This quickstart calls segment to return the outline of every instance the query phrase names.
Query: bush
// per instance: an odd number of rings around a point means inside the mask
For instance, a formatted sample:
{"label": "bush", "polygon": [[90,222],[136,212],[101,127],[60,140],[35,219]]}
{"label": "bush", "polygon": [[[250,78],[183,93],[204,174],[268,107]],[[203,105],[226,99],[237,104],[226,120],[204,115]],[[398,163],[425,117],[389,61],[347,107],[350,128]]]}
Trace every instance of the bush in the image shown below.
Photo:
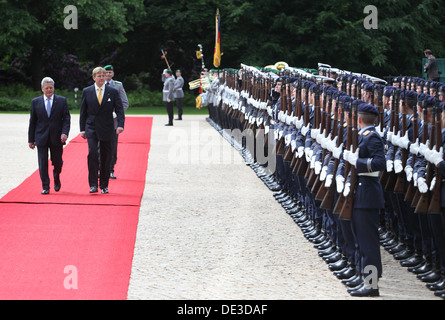
{"label": "bush", "polygon": [[[4,86],[0,87],[0,111],[26,111],[30,110],[32,99],[44,94],[40,91],[34,91],[21,84],[16,84],[14,85]],[[166,107],[162,99],[162,91],[151,91],[145,87],[140,90],[134,91],[127,91],[127,96],[131,107]],[[55,88],[55,94],[66,97],[68,105],[70,109],[80,109],[82,91],[80,89],[77,94],[77,103],[75,102],[74,91],[66,89],[59,89]],[[195,91],[190,91],[185,88],[183,103],[183,107],[195,107]]]}

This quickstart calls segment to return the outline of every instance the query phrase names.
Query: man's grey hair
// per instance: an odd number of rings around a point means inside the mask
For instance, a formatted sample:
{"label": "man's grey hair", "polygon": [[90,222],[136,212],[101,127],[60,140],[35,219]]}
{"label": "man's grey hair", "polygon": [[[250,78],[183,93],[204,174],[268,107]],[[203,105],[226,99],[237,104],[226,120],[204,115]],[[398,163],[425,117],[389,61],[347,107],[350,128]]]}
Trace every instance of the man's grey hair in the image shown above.
{"label": "man's grey hair", "polygon": [[54,80],[50,77],[46,77],[44,78],[43,78],[41,82],[41,86],[43,87],[45,83],[52,83],[54,87],[55,83]]}

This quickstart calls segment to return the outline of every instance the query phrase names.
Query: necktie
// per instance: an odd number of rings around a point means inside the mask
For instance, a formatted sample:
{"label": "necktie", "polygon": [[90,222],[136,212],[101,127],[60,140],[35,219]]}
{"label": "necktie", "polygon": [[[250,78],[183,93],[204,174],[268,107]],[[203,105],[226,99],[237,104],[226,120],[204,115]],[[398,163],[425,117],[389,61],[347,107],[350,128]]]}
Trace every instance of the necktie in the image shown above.
{"label": "necktie", "polygon": [[49,98],[47,98],[47,113],[48,117],[50,117],[51,111],[51,103]]}
{"label": "necktie", "polygon": [[101,88],[99,88],[98,99],[99,104],[101,104],[102,100],[102,97]]}

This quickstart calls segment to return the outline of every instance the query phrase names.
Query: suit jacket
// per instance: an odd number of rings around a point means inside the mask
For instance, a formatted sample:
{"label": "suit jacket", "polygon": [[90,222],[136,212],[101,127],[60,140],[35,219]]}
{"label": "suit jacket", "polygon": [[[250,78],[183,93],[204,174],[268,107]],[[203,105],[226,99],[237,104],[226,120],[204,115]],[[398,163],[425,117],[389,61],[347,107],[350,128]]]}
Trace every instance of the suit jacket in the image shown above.
{"label": "suit jacket", "polygon": [[54,97],[50,116],[48,117],[43,96],[38,97],[32,100],[28,133],[28,143],[35,143],[37,147],[54,146],[62,146],[61,136],[63,134],[69,135],[70,127],[70,120],[71,118],[66,98],[55,94]]}
{"label": "suit jacket", "polygon": [[98,139],[104,141],[110,141],[113,137],[115,131],[113,117],[113,112],[115,112],[117,116],[118,127],[124,128],[125,117],[123,108],[122,101],[117,90],[110,86],[106,86],[103,95],[102,104],[99,105],[94,84],[82,90],[82,94],[80,112],[80,131],[86,133],[87,138],[89,138],[94,134],[96,134]]}
{"label": "suit jacket", "polygon": [[181,75],[174,81],[174,94],[175,98],[183,98],[184,96],[183,90],[184,80]]}

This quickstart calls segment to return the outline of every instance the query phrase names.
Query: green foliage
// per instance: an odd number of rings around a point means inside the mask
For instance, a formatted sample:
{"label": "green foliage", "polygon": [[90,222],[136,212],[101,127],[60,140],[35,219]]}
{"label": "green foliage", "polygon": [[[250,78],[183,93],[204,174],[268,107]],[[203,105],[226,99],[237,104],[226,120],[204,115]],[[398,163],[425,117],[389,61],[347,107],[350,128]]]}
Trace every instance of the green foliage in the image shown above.
{"label": "green foliage", "polygon": [[[0,79],[7,69],[8,79],[12,77],[21,83],[32,78],[35,89],[43,75],[50,70],[47,65],[59,66],[48,57],[78,56],[79,66],[91,67],[109,62],[115,66],[117,77],[135,91],[145,87],[155,91],[163,88],[159,77],[166,66],[159,49],[165,49],[172,69],[181,68],[186,82],[197,79],[201,70],[201,60],[196,59],[195,52],[199,43],[203,45],[205,67],[212,68],[215,33],[215,14],[218,7],[221,15],[222,68],[238,68],[241,62],[262,67],[284,60],[291,66],[314,68],[319,61],[347,70],[381,76],[392,74],[420,75],[423,49],[431,48],[437,58],[445,57],[445,30],[444,26],[445,8],[442,0],[376,0],[372,3],[378,10],[378,30],[366,30],[362,24],[367,14],[362,11],[371,2],[363,0],[342,1],[338,0],[323,1],[303,0],[177,0],[173,1],[157,0],[74,0],[62,0],[55,2],[39,0],[0,0],[2,19],[0,26]],[[66,16],[62,9],[67,5],[74,5],[78,8],[79,30],[64,30],[63,23]],[[58,54],[44,55],[48,49]]]}

